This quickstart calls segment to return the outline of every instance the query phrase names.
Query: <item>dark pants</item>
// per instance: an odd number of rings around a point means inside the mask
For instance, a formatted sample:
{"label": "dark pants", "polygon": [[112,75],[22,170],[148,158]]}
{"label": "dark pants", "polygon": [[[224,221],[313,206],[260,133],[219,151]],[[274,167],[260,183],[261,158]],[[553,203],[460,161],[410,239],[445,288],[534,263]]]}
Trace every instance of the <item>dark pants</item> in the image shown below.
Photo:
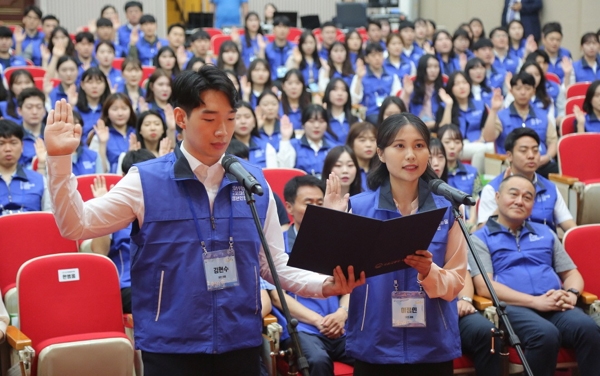
{"label": "dark pants", "polygon": [[507,311],[511,324],[523,345],[526,358],[535,376],[552,376],[555,372],[558,351],[561,346],[575,349],[579,373],[583,376],[598,375],[600,368],[600,327],[578,307],[572,310],[553,312],[539,312],[525,307],[507,306]]}
{"label": "dark pants", "polygon": [[220,354],[169,354],[142,352],[142,357],[144,368],[144,376],[198,376],[202,375],[211,376],[216,375],[239,376],[260,376],[260,354],[262,346],[253,348],[238,350]]}
{"label": "dark pants", "polygon": [[472,357],[475,367],[477,375],[500,376],[500,374],[499,341],[496,339],[495,347],[496,351],[494,355],[490,353],[492,336],[491,329],[495,326],[481,314],[476,313],[464,316],[459,319],[459,325],[462,349],[463,353]]}
{"label": "dark pants", "polygon": [[550,162],[544,165],[539,167],[536,172],[548,180],[550,172],[551,173],[558,173],[559,171],[558,163],[551,161]]}
{"label": "dark pants", "polygon": [[438,363],[408,364],[372,364],[356,360],[354,367],[354,376],[453,376],[453,361]]}
{"label": "dark pants", "polygon": [[330,339],[324,336],[302,332],[299,332],[299,337],[301,349],[309,364],[309,372],[311,376],[329,376],[333,375],[333,362],[337,361],[352,365],[354,361],[352,358],[346,355],[345,346],[346,340],[345,336],[334,339]]}
{"label": "dark pants", "polygon": [[122,288],[121,291],[122,305],[123,313],[132,313],[131,306],[131,289],[132,288],[128,287],[126,288]]}

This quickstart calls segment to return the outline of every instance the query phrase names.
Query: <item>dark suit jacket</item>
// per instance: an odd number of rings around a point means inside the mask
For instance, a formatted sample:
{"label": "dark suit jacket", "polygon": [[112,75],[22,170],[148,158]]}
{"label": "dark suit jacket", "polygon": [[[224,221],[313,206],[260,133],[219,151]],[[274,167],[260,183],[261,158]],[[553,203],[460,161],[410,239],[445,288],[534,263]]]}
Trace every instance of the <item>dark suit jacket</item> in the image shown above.
{"label": "dark suit jacket", "polygon": [[[521,20],[524,27],[524,38],[530,35],[534,35],[535,41],[539,41],[541,37],[541,28],[539,15],[543,5],[542,0],[522,0],[522,8],[520,12]],[[507,26],[506,17],[508,8],[509,0],[505,0],[504,5],[501,22],[502,26]]]}

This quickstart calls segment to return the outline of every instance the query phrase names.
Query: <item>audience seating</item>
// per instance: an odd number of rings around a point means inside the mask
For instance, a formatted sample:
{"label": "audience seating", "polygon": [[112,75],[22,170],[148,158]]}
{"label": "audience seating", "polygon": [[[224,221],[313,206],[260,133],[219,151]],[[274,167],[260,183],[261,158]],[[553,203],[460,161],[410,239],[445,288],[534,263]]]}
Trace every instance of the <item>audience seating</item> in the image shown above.
{"label": "audience seating", "polygon": [[581,110],[582,109],[585,96],[577,96],[569,98],[568,98],[566,103],[565,108],[566,115],[573,114],[574,112],[574,106],[578,106]]}
{"label": "audience seating", "polygon": [[219,50],[220,52],[220,47],[225,41],[229,41],[232,40],[231,36],[229,35],[215,35],[211,37],[211,49],[213,52],[213,56],[218,56]]}
{"label": "audience seating", "polygon": [[[287,168],[264,168],[263,171],[265,178],[274,194],[277,194],[282,201],[285,201],[284,196],[284,187],[287,182],[294,177],[306,175],[305,171],[299,169]],[[294,220],[289,215],[290,221]]]}
{"label": "audience seating", "polygon": [[[589,224],[575,227],[567,231],[563,238],[563,244],[567,252],[572,259],[583,278],[585,283],[585,290],[582,294],[582,302],[586,305],[593,304],[600,293],[600,278],[598,274],[598,269],[600,266],[600,259],[597,255],[598,249],[598,244],[600,244],[600,224]],[[597,305],[600,305],[598,301]]]}
{"label": "audience seating", "polygon": [[142,76],[141,82],[143,82],[147,79],[155,72],[156,68],[157,67],[151,66],[142,66],[143,75]]}
{"label": "audience seating", "polygon": [[580,82],[572,84],[568,87],[566,93],[566,97],[567,99],[578,96],[585,96],[588,88],[591,84],[591,82]]}
{"label": "audience seating", "polygon": [[545,75],[546,80],[551,81],[560,85],[561,85],[561,81],[559,76],[554,73],[548,72]]}
{"label": "audience seating", "polygon": [[126,58],[119,57],[115,57],[114,61],[113,59],[112,67],[116,69],[121,71],[122,69],[122,64],[125,59]]}
{"label": "audience seating", "polygon": [[564,136],[568,134],[577,133],[576,124],[575,126],[576,118],[574,114],[569,114],[564,117],[560,125],[560,135],[558,136]]}
{"label": "audience seating", "polygon": [[43,67],[29,66],[23,66],[19,67],[10,67],[5,69],[3,73],[7,83],[11,82],[10,81],[10,78],[13,72],[17,70],[25,70],[27,71],[35,78],[39,77],[43,79],[46,73],[46,69],[42,68]]}
{"label": "audience seating", "polygon": [[129,376],[133,374],[134,348],[125,334],[123,323],[119,279],[115,265],[104,255],[80,254],[60,254],[38,257],[23,264],[18,272],[17,281],[19,292],[20,330],[12,326],[7,333],[9,344],[19,352],[19,360],[31,359],[31,375],[84,375],[88,376],[115,375]]}
{"label": "audience seating", "polygon": [[112,185],[116,184],[121,180],[122,176],[117,174],[91,174],[87,175],[83,175],[77,176],[77,189],[81,195],[83,201],[87,201],[94,198],[91,187],[93,184],[95,178],[101,176],[105,178],[107,189],[110,189]]}
{"label": "audience seating", "polygon": [[296,38],[299,38],[303,32],[303,29],[295,27],[290,27],[289,29],[289,33],[287,39],[287,40],[291,42],[295,42]]}

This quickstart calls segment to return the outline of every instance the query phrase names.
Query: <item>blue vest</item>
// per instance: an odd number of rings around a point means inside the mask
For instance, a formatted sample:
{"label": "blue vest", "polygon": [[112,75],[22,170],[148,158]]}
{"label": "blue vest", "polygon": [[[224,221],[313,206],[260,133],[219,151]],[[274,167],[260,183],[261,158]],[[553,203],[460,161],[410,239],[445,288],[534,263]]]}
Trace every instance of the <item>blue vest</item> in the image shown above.
{"label": "blue vest", "polygon": [[259,137],[253,136],[250,138],[249,153],[249,162],[259,167],[263,168],[267,167],[266,154],[266,149],[268,142],[266,139]]}
{"label": "blue vest", "polygon": [[23,147],[21,156],[18,163],[30,170],[33,159],[36,155],[35,147],[35,143],[38,137],[36,137],[31,133],[23,128],[24,135],[23,140]]}
{"label": "blue vest", "polygon": [[319,69],[315,63],[314,62],[310,65],[307,63],[305,68],[301,70],[306,87],[307,89],[312,82],[313,86],[314,84],[318,84],[319,78]]}
{"label": "blue vest", "polygon": [[525,52],[526,38],[523,38],[520,42],[519,48],[515,49],[512,45],[510,42],[509,53],[512,54],[512,55],[522,59],[524,56]]}
{"label": "blue vest", "polygon": [[302,109],[303,108],[299,107],[295,110],[291,109],[289,113],[285,114],[283,107],[283,104],[281,104],[279,110],[279,115],[280,119],[283,115],[287,115],[290,121],[294,127],[294,130],[298,130],[302,129]]}
{"label": "blue vest", "polygon": [[585,131],[588,132],[600,132],[600,121],[597,116],[593,113],[591,114],[586,114],[585,117]]}
{"label": "blue vest", "polygon": [[494,273],[494,280],[520,292],[536,296],[544,294],[551,289],[561,289],[562,284],[559,277],[553,268],[553,249],[555,238],[552,232],[548,227],[538,223],[525,222],[518,239],[505,228],[496,222],[495,218],[491,217],[484,227],[473,233],[486,244],[490,252]]}
{"label": "blue vest", "polygon": [[337,71],[335,71],[332,77],[333,78],[339,78],[343,79],[346,84],[350,87],[353,79],[355,75],[354,74],[348,75],[344,75],[341,73]]}
{"label": "blue vest", "polygon": [[135,133],[135,129],[132,127],[127,128],[126,136],[124,136],[120,133],[113,127],[109,127],[109,139],[107,143],[106,148],[107,159],[109,163],[110,169],[110,173],[116,173],[118,169],[118,160],[121,153],[126,153],[129,149],[129,137],[131,133]]}
{"label": "blue vest", "polygon": [[557,101],[561,90],[560,85],[555,82],[548,80],[546,80],[546,91],[548,95],[552,98],[555,112],[555,114],[558,114]]}
{"label": "blue vest", "polygon": [[333,147],[341,145],[345,145],[346,140],[349,132],[350,126],[348,119],[345,118],[343,122],[338,121],[337,119],[332,117],[329,121],[330,127],[332,131],[337,137],[337,139],[331,134],[329,132],[325,132],[324,139]]}
{"label": "blue vest", "polygon": [[502,62],[497,55],[494,60],[493,65],[497,70],[502,70],[516,74],[518,68],[520,63],[518,56],[514,55],[509,51],[509,52]]}
{"label": "blue vest", "polygon": [[168,46],[169,44],[167,40],[161,38],[155,37],[155,40],[152,42],[147,41],[144,37],[140,35],[140,38],[135,47],[137,48],[138,54],[138,58],[143,65],[148,66],[153,66],[154,58],[160,48],[158,44],[160,43],[162,47],[163,46]]}
{"label": "blue vest", "polygon": [[42,199],[44,192],[44,181],[43,176],[35,171],[24,169],[22,165],[18,165],[16,172],[8,186],[0,176],[0,210],[0,215],[7,214],[3,211],[25,212],[42,210]]}
{"label": "blue vest", "polygon": [[82,137],[85,141],[90,131],[92,131],[97,122],[100,118],[102,114],[102,106],[103,105],[99,104],[96,110],[93,110],[88,107],[86,112],[82,110],[78,107],[74,108],[79,112],[81,116],[83,121]]}
{"label": "blue vest", "polygon": [[240,43],[242,48],[241,52],[241,56],[244,62],[246,67],[249,67],[250,63],[256,58],[259,51],[258,43],[257,38],[263,38],[265,41],[265,45],[269,41],[262,35],[258,34],[256,38],[250,40],[250,47],[248,47],[246,43],[247,39],[247,35],[240,35]]}
{"label": "blue vest", "polygon": [[507,71],[501,67],[492,65],[490,71],[486,72],[486,81],[487,87],[494,89],[497,88],[503,89],[504,82]]}
{"label": "blue vest", "polygon": [[[429,121],[434,120],[437,113],[440,105],[440,101],[437,93],[434,89],[434,92],[430,101],[432,110],[432,114],[433,118],[431,119],[421,119],[424,121]],[[420,116],[423,110],[424,104],[422,103],[417,104],[413,102],[414,92],[411,96],[411,99],[409,103],[409,112],[416,116]]]}
{"label": "blue vest", "polygon": [[64,90],[62,84],[60,84],[54,88],[53,89],[50,93],[49,95],[50,99],[50,106],[54,109],[56,102],[62,100],[60,99],[64,99],[68,101],[68,96]]}
{"label": "blue vest", "polygon": [[412,62],[410,59],[401,54],[400,57],[400,63],[398,68],[390,62],[389,58],[385,60],[384,65],[384,69],[390,74],[395,74],[402,83],[404,76],[410,75],[413,67]]}
{"label": "blue vest", "polygon": [[530,104],[529,114],[524,122],[518,113],[513,102],[509,107],[500,111],[498,117],[502,125],[503,129],[501,133],[495,141],[495,146],[497,154],[506,154],[504,143],[507,136],[512,130],[521,127],[527,127],[536,131],[540,138],[540,154],[545,155],[547,151],[546,138],[548,123],[548,111],[537,107]]}
{"label": "blue vest", "polygon": [[275,122],[273,134],[269,135],[265,132],[264,132],[263,128],[259,129],[259,132],[262,138],[265,138],[275,149],[278,153],[279,150],[281,138],[280,128],[280,124],[279,120],[276,120]]}
{"label": "blue vest", "polygon": [[279,47],[275,45],[275,41],[266,46],[265,52],[265,56],[270,65],[271,73],[271,77],[273,81],[278,79],[282,79],[284,75],[278,76],[278,68],[285,67],[287,60],[292,53],[295,46],[293,43],[289,42],[288,41],[284,47]]}
{"label": "blue vest", "polygon": [[486,110],[484,101],[469,99],[468,108],[466,111],[459,108],[459,125],[463,138],[467,139],[471,142],[478,141],[481,137],[481,132],[483,127],[482,120],[484,114]]}
{"label": "blue vest", "polygon": [[380,78],[373,73],[369,67],[367,67],[367,74],[362,78],[363,90],[363,98],[361,103],[367,108],[366,113],[367,116],[375,114],[378,114],[380,105],[383,100],[391,94],[394,79],[394,75],[389,72],[384,68],[382,69],[382,73]]}
{"label": "blue vest", "polygon": [[[453,187],[471,195],[475,193],[479,194],[479,192],[474,192],[475,181],[478,175],[477,168],[471,165],[461,163],[458,159],[457,162],[457,166],[455,172],[448,172],[448,184]],[[469,219],[470,210],[465,210],[465,219]]]}
{"label": "blue vest", "polygon": [[575,82],[592,82],[600,79],[600,56],[596,56],[596,71],[594,72],[593,68],[589,65],[587,61],[583,58],[573,63],[573,70],[575,74]]}
{"label": "blue vest", "polygon": [[[554,208],[558,199],[557,194],[556,186],[549,180],[536,173],[536,185],[535,183],[536,195],[535,202],[529,219],[530,221],[546,225],[554,231],[556,230],[556,225],[554,215]],[[504,178],[504,174],[502,173],[491,181],[489,183],[494,189],[497,192],[501,183]]]}
{"label": "blue vest", "polygon": [[[417,271],[411,267],[400,271],[367,278],[366,284],[356,288],[351,292],[346,346],[347,353],[356,359],[370,363],[383,364],[430,363],[451,361],[461,355],[461,350],[456,299],[450,302],[438,298],[430,298],[425,294],[427,328],[400,328],[392,327],[392,318],[391,295],[394,290],[394,282],[398,281],[398,291],[419,291],[420,287],[417,281]],[[444,263],[449,231],[455,220],[450,210],[450,203],[440,196],[431,194],[423,180],[419,182],[419,213],[444,207],[448,209],[428,249],[433,255],[433,261],[441,267]],[[400,217],[392,198],[389,181],[374,191],[361,193],[350,198],[353,214],[384,220]]]}
{"label": "blue vest", "polygon": [[[194,353],[217,354],[259,346],[262,342],[262,323],[260,297],[260,267],[259,262],[260,240],[256,233],[250,209],[245,200],[243,187],[225,175],[219,188],[211,214],[207,192],[204,185],[198,181],[180,150],[138,165],[144,201],[152,205],[146,205],[143,226],[139,228],[136,221],[133,226],[131,248],[131,263],[132,309],[136,321],[135,336],[136,346],[143,351],[162,353]],[[229,236],[233,238],[239,286],[213,291],[207,291],[202,251],[196,226],[199,228],[208,251],[212,252],[229,248]],[[260,169],[240,159],[244,168],[252,174],[265,189],[265,195],[255,197],[261,223],[264,227],[269,199],[268,186]],[[192,211],[186,195],[186,189],[192,199]],[[194,222],[193,211],[199,222]]]}
{"label": "blue vest", "polygon": [[360,168],[359,168],[361,176],[361,184],[362,192],[366,192],[370,191],[369,187],[368,186],[368,174],[364,169]]}
{"label": "blue vest", "polygon": [[[561,82],[564,82],[564,71],[562,67],[562,58],[566,56],[567,57],[571,58],[571,54],[565,47],[560,47],[557,56],[556,63],[552,63],[552,59],[548,65],[548,72],[556,74],[560,78]],[[542,45],[539,49],[545,49]]]}
{"label": "blue vest", "polygon": [[8,102],[4,101],[0,102],[0,110],[1,114],[4,119],[13,121],[17,124],[21,124],[22,122],[22,117],[18,114],[17,109],[17,100],[15,97],[13,100],[15,107],[15,114],[16,116],[14,117],[8,114],[7,109]]}
{"label": "blue vest", "polygon": [[[42,60],[40,47],[44,42],[44,33],[39,31],[32,37],[26,34],[25,40],[22,42],[22,46],[23,56],[30,55],[31,59],[35,66],[42,66]],[[13,49],[17,48],[16,47],[13,36]]]}
{"label": "blue vest", "polygon": [[130,234],[133,226],[130,224],[125,228],[113,233],[112,236],[108,257],[112,260],[116,267],[119,274],[120,286],[123,290],[123,288],[131,287],[131,280],[130,269],[131,265],[130,258]]}
{"label": "blue vest", "polygon": [[461,69],[459,61],[457,57],[452,58],[448,58],[448,62],[445,62],[442,57],[441,54],[437,53],[436,57],[440,65],[440,69],[442,74],[449,76],[451,74],[456,71],[460,71]]}
{"label": "blue vest", "polygon": [[89,149],[85,146],[81,146],[77,151],[75,156],[73,158],[72,167],[72,171],[74,175],[78,176],[83,175],[96,174],[98,171],[96,163],[98,158],[98,153],[94,151]]}
{"label": "blue vest", "polygon": [[405,49],[403,50],[403,54],[407,57],[417,66],[420,59],[425,53],[425,51],[415,42],[413,42],[413,49],[410,53]]}
{"label": "blue vest", "polygon": [[[124,51],[128,54],[129,48],[130,36],[132,31],[133,30],[128,27],[128,24],[125,24],[118,28],[118,43]],[[140,39],[143,38],[143,33],[140,28],[139,30],[138,28],[138,32]]]}
{"label": "blue vest", "polygon": [[295,168],[303,170],[308,174],[316,176],[320,178],[325,158],[331,147],[324,138],[322,144],[322,145],[318,152],[314,151],[309,144],[305,134],[301,139],[294,138],[290,141],[296,152],[296,161]]}

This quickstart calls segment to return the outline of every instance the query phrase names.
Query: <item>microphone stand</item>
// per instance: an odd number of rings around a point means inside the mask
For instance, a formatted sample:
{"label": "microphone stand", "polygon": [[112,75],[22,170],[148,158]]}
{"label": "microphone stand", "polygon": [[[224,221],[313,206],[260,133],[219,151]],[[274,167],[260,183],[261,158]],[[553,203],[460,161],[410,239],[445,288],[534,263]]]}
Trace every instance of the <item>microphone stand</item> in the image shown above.
{"label": "microphone stand", "polygon": [[281,286],[276,268],[267,242],[261,225],[255,202],[254,194],[246,188],[245,191],[246,200],[251,210],[255,225],[263,247],[278,295],[282,307],[283,313],[287,321],[287,326],[290,336],[292,344],[291,349],[286,351],[289,356],[289,366],[288,375],[297,375],[296,367],[299,371],[303,376],[309,376],[308,366],[308,362],[301,349],[299,342],[298,332],[296,328],[298,324],[297,320],[292,318],[285,298],[285,294]]}
{"label": "microphone stand", "polygon": [[459,209],[460,203],[452,201],[452,210],[466,240],[468,247],[483,278],[497,312],[499,320],[499,328],[492,328],[492,353],[494,350],[493,342],[495,337],[499,338],[501,343],[500,355],[502,371],[502,375],[509,376],[509,352],[508,350],[509,344],[515,348],[524,368],[526,376],[534,376],[525,357],[520,340],[514,331],[511,325],[506,310],[506,303],[500,301],[485,270],[479,255],[475,251],[471,238]]}

